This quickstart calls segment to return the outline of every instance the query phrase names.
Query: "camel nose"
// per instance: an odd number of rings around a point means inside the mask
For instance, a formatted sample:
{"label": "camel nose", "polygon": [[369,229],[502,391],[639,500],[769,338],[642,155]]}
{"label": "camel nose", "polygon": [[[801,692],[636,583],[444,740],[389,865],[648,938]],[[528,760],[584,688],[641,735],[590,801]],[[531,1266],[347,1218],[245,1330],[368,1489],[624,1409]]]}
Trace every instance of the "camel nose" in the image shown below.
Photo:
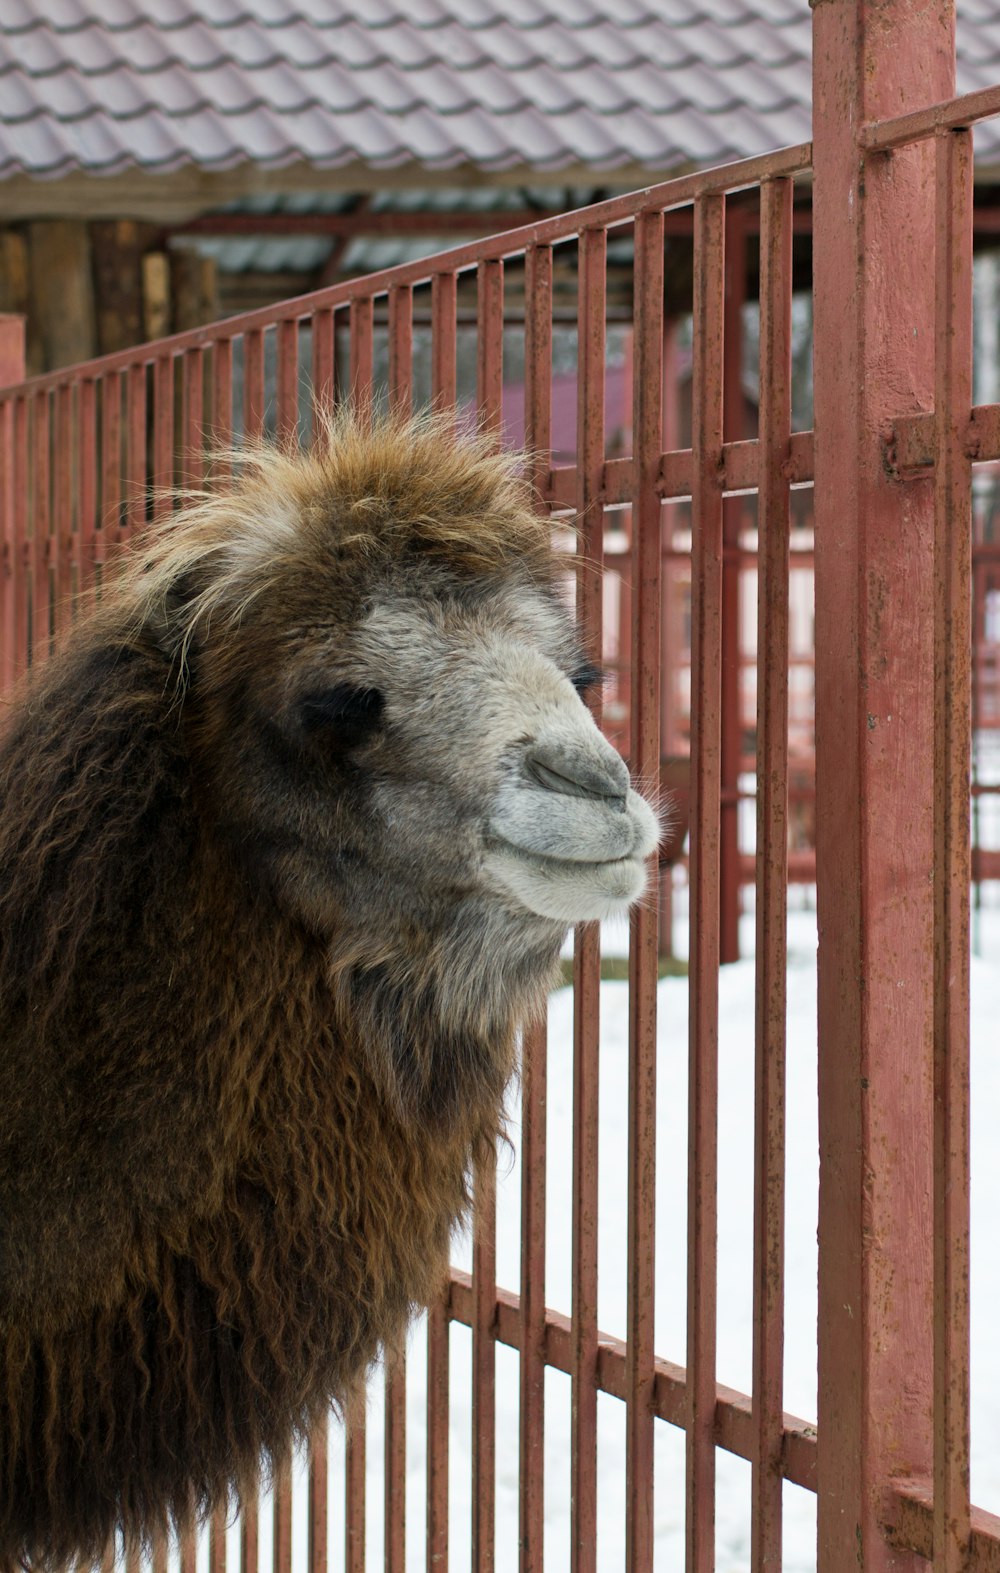
{"label": "camel nose", "polygon": [[547,790],[568,796],[601,801],[611,808],[624,812],[629,784],[627,768],[622,760],[609,749],[597,759],[590,755],[570,754],[564,749],[537,745],[525,756],[525,768],[535,783]]}

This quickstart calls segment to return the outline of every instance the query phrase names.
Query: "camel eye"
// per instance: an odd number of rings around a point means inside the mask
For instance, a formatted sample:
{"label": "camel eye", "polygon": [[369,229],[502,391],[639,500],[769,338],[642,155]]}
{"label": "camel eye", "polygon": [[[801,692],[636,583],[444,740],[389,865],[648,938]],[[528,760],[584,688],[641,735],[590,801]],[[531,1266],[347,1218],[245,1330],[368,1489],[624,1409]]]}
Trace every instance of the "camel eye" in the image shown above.
{"label": "camel eye", "polygon": [[570,674],[570,680],[578,695],[582,698],[591,690],[602,685],[606,675],[603,670],[592,662],[582,662],[579,667]]}
{"label": "camel eye", "polygon": [[299,701],[299,717],[304,732],[313,737],[327,732],[342,747],[355,747],[366,740],[379,728],[384,708],[384,696],[379,689],[363,688],[347,683],[339,683],[327,689],[306,694]]}

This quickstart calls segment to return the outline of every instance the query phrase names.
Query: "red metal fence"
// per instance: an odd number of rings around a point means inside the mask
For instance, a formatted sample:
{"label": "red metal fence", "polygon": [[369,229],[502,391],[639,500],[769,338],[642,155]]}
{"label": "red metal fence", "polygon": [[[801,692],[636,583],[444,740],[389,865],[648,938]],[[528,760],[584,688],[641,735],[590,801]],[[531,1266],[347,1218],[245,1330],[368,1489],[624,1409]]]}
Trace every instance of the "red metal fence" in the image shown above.
{"label": "red metal fence", "polygon": [[[597,1573],[597,1395],[620,1399],[627,1415],[627,1568],[654,1567],[653,1440],[660,1421],[686,1431],[686,1567],[696,1573],[713,1567],[716,1450],[734,1452],[752,1464],[752,1568],[781,1566],[783,1481],[818,1491],[819,1569],[1000,1569],[1000,1520],[969,1508],[968,1420],[970,507],[971,463],[1000,459],[1000,405],[971,409],[971,124],[1000,110],[1000,89],[951,104],[950,7],[887,6],[868,25],[860,2],[825,0],[815,6],[816,143],[690,177],[7,390],[0,397],[0,502],[3,510],[2,683],[46,654],[72,610],[97,592],[122,544],[169,509],[168,485],[205,480],[207,442],[273,428],[280,441],[308,438],[310,399],[386,397],[395,407],[460,398],[460,337],[475,333],[477,411],[488,425],[500,422],[505,290],[523,290],[526,427],[541,508],[579,513],[586,562],[602,562],[607,512],[630,508],[630,765],[648,780],[660,764],[660,620],[665,512],[679,499],[690,500],[692,648],[687,1352],[681,1367],[653,1347],[657,955],[656,910],[635,912],[629,952],[628,1338],[607,1338],[597,1327],[598,929],[581,927],[574,950],[572,1305],[551,1310],[545,1300],[546,1034],[527,1043],[522,1088],[522,1263],[517,1287],[496,1285],[494,1175],[477,1175],[472,1278],[457,1272],[428,1322],[426,1522],[405,1524],[404,1368],[387,1375],[385,1568],[400,1573],[406,1532],[438,1573],[449,1565],[449,1322],[472,1328],[472,1568],[494,1567],[496,1343],[520,1353],[520,1568],[543,1567],[545,1368],[568,1372],[572,1388],[572,1570]],[[753,1384],[751,1396],[720,1387],[716,1380],[721,693],[727,619],[724,588],[725,498],[758,493],[757,946]],[[783,1413],[789,486],[816,480],[816,549],[820,1125],[819,1427]],[[727,209],[759,204],[761,339],[759,437],[729,440],[723,390]],[[691,446],[663,449],[664,216],[690,215],[694,350]],[[789,365],[793,197],[813,176],[816,320],[815,432],[791,430]],[[605,431],[606,259],[609,236],[634,248],[633,440],[630,454],[608,456]],[[308,1567],[365,1567],[365,1417],[356,1416],[347,1442],[345,1545],[328,1547],[326,1437],[312,1439]],[[549,465],[554,258],[576,278],[576,462]],[[288,1573],[292,1555],[291,1487],[286,1475],[275,1482],[273,1568]],[[602,578],[580,572],[576,605],[591,650],[602,649]],[[259,1521],[252,1506],[244,1516],[241,1561],[256,1569]],[[430,328],[428,376],[415,365],[414,342]],[[209,1546],[214,1573],[226,1560],[221,1521]],[[381,345],[387,350],[384,391],[375,378]]]}

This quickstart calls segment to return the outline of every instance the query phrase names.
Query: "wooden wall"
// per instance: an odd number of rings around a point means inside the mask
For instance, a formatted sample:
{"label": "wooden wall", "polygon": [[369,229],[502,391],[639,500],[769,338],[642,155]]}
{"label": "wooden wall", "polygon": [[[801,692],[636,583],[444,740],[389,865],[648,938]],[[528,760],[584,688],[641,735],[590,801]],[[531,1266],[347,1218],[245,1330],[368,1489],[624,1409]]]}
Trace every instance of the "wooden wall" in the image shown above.
{"label": "wooden wall", "polygon": [[30,375],[119,350],[140,342],[211,321],[220,314],[214,263],[190,250],[166,249],[163,232],[156,226],[128,220],[83,221],[51,219],[0,228],[0,312],[24,315],[27,323],[27,366]]}

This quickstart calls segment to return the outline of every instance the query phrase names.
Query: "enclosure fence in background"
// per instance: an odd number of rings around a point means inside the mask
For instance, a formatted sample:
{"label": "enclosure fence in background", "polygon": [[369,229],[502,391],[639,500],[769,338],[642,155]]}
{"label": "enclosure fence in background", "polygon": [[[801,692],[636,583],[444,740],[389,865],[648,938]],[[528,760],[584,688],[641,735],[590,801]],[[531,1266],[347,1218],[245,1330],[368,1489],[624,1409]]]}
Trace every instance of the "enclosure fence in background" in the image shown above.
{"label": "enclosure fence in background", "polygon": [[[125,543],[168,515],[173,486],[225,485],[218,445],[271,432],[280,443],[309,442],[317,410],[350,397],[360,408],[452,407],[502,438],[504,320],[523,320],[525,439],[540,510],[580,522],[572,564],[577,612],[590,653],[601,657],[605,532],[625,530],[630,591],[629,766],[647,782],[660,772],[662,543],[671,506],[691,503],[691,745],[687,1351],[654,1349],[657,910],[647,903],[633,914],[629,954],[628,1338],[606,1337],[597,1323],[598,926],[581,926],[574,947],[572,1301],[546,1305],[546,1033],[539,1027],[526,1041],[522,1090],[522,1258],[519,1284],[497,1284],[493,1171],[476,1174],[472,1276],[455,1271],[428,1324],[426,1518],[405,1523],[404,1360],[386,1374],[385,1568],[399,1573],[415,1540],[435,1573],[449,1566],[449,1322],[471,1327],[473,1408],[471,1562],[477,1573],[494,1567],[496,1463],[495,1378],[497,1342],[520,1354],[520,1568],[543,1568],[545,1369],[555,1367],[572,1381],[572,1573],[598,1573],[597,1403],[603,1392],[626,1406],[627,1568],[654,1568],[653,1429],[664,1422],[686,1432],[686,1568],[695,1573],[714,1567],[715,1458],[722,1447],[752,1464],[752,1569],[782,1566],[782,1481],[819,1492],[819,1569],[1000,1568],[1000,1520],[970,1507],[968,1488],[968,1023],[971,464],[1000,459],[1000,405],[971,409],[971,125],[1000,111],[1000,88],[952,102],[944,0],[912,19],[866,32],[862,5],[829,0],[816,7],[816,145],[731,164],[0,391],[2,684],[41,659],[100,588]],[[753,491],[758,499],[756,1062],[753,1393],[720,1387],[716,1373],[718,1015],[724,499]],[[816,481],[816,540],[820,1114],[819,1425],[784,1413],[783,1390],[784,1127],[788,757],[789,489]],[[727,440],[723,382],[727,217],[751,213],[760,235],[760,423],[756,440]],[[816,432],[791,430],[790,372],[793,206],[812,178],[816,253]],[[326,1430],[311,1438],[308,1538],[309,1570],[365,1568],[365,1416],[359,1410],[348,1427],[345,1544],[328,1546]],[[605,417],[608,244],[632,257],[634,342],[631,451],[609,453]],[[664,267],[689,277],[693,373],[691,447],[664,447]],[[550,463],[554,321],[576,325],[577,438],[574,462]],[[288,1573],[294,1528],[288,1472],[274,1483],[274,1569]],[[242,1515],[242,1568],[256,1570],[259,1524],[253,1502]],[[213,1573],[225,1562],[223,1517],[210,1530]],[[925,109],[924,50],[940,103]]]}

